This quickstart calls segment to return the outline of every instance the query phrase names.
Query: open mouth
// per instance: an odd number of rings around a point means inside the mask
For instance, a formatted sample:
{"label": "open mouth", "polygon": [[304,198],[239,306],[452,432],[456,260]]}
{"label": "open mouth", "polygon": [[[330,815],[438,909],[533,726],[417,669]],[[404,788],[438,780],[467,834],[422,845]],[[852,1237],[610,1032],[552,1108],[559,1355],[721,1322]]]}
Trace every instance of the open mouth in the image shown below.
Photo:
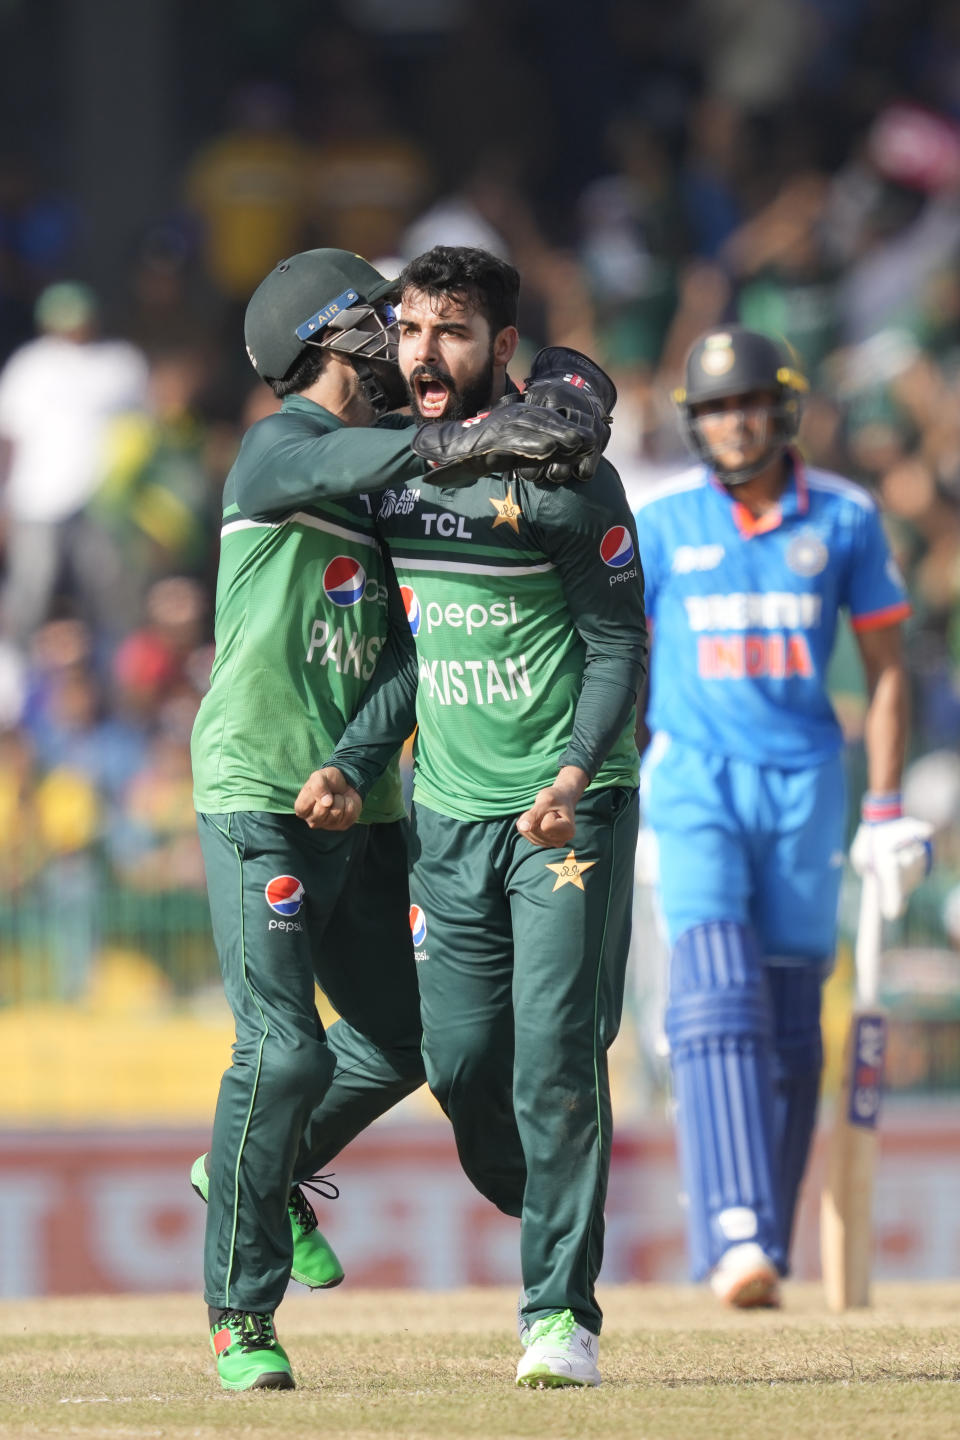
{"label": "open mouth", "polygon": [[444,382],[434,377],[421,375],[415,378],[414,385],[418,408],[425,419],[439,419],[444,413],[451,397],[451,390]]}

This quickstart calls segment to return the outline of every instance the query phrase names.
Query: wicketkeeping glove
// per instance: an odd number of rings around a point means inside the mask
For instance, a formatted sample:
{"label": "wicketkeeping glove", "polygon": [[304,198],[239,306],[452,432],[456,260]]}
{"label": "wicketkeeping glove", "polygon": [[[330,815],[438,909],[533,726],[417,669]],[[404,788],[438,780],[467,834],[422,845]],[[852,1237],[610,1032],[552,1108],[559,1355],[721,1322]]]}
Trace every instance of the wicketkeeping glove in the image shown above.
{"label": "wicketkeeping glove", "polygon": [[909,895],[929,873],[932,862],[932,842],[933,826],[926,822],[903,816],[900,812],[899,794],[881,796],[867,795],[863,803],[863,819],[855,835],[850,853],[851,863],[859,875],[871,872],[876,876],[881,914],[888,920],[896,919],[904,913]]}
{"label": "wicketkeeping glove", "polygon": [[418,429],[411,443],[414,452],[444,472],[442,483],[469,483],[480,476],[534,462],[541,466],[552,459],[578,460],[589,454],[595,443],[595,430],[567,418],[557,409],[519,403],[500,404],[494,409],[466,420],[432,423]]}
{"label": "wicketkeeping glove", "polygon": [[579,425],[593,430],[595,438],[594,450],[575,463],[553,462],[545,470],[525,467],[518,471],[523,479],[546,479],[559,484],[570,479],[587,480],[593,476],[609,438],[612,413],[617,401],[616,387],[610,377],[588,357],[569,347],[546,347],[536,354],[526,381],[523,398],[526,403],[555,409]]}

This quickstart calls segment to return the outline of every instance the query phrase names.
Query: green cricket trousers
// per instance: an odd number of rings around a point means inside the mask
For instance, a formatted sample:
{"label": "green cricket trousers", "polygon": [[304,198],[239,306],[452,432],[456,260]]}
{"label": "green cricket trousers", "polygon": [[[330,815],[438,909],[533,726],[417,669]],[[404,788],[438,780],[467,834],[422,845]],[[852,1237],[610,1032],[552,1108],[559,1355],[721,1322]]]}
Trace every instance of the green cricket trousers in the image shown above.
{"label": "green cricket trousers", "polygon": [[508,1214],[520,1217],[524,1315],[529,1322],[568,1308],[589,1331],[599,1334],[602,1318],[594,1293],[602,1257],[605,1199],[613,1132],[606,1055],[621,1023],[639,807],[635,790],[609,788],[587,793],[578,805],[574,845],[558,849],[535,847],[515,830],[516,816],[464,823],[415,803],[411,844],[411,926],[419,980],[428,1084],[452,1123],[462,1167],[477,1189]]}
{"label": "green cricket trousers", "polygon": [[[292,1240],[287,1208],[291,1183],[307,1178],[377,1117],[424,1082],[419,1006],[410,930],[407,879],[407,821],[357,826],[342,834],[313,831],[293,815],[239,812],[198,816],[214,935],[226,994],[237,1026],[231,1064],[221,1080],[210,1153],[210,1184],[204,1260],[205,1299],[210,1306],[272,1312],[284,1296],[292,1261]],[[325,1033],[314,1002],[316,983],[342,1017]]]}

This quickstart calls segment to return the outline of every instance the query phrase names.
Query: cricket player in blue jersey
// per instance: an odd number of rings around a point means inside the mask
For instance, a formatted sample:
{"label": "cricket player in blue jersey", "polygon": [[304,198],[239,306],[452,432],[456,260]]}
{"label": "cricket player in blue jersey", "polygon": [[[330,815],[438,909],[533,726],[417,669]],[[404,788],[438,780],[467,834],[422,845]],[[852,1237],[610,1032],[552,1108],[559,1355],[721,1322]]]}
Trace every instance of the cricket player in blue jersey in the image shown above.
{"label": "cricket player in blue jersey", "polygon": [[815,1125],[822,1057],[820,1017],[822,983],[833,962],[847,808],[840,729],[826,692],[826,672],[841,609],[849,612],[870,692],[865,731],[869,786],[851,856],[855,869],[876,871],[884,915],[895,917],[930,865],[929,827],[901,815],[900,782],[907,735],[907,684],[901,650],[901,624],[911,612],[903,582],[889,553],[877,507],[865,490],[839,476],[806,468],[793,446],[807,383],[781,347],[765,335],[730,326],[707,333],[692,347],[677,400],[688,441],[702,463],[654,491],[635,514],[653,636],[648,724],[652,733],[642,780],[645,817],[658,842],[660,906],[671,948],[665,1028],[670,1049],[692,1272],[728,1304],[742,1307],[778,1304],[778,1277],[787,1273],[793,1215]]}

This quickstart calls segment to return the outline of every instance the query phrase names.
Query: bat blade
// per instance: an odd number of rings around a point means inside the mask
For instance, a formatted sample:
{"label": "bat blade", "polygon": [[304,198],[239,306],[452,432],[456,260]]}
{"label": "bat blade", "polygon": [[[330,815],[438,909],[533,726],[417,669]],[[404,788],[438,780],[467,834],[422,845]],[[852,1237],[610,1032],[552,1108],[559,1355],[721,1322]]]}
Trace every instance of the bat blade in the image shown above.
{"label": "bat blade", "polygon": [[828,1307],[835,1312],[869,1305],[873,1241],[872,1217],[874,1177],[878,1139],[877,1126],[881,1102],[887,1031],[886,1013],[876,1004],[854,1009],[845,1045],[842,1086],[828,1156],[826,1181],[821,1203],[820,1230],[822,1271]]}

